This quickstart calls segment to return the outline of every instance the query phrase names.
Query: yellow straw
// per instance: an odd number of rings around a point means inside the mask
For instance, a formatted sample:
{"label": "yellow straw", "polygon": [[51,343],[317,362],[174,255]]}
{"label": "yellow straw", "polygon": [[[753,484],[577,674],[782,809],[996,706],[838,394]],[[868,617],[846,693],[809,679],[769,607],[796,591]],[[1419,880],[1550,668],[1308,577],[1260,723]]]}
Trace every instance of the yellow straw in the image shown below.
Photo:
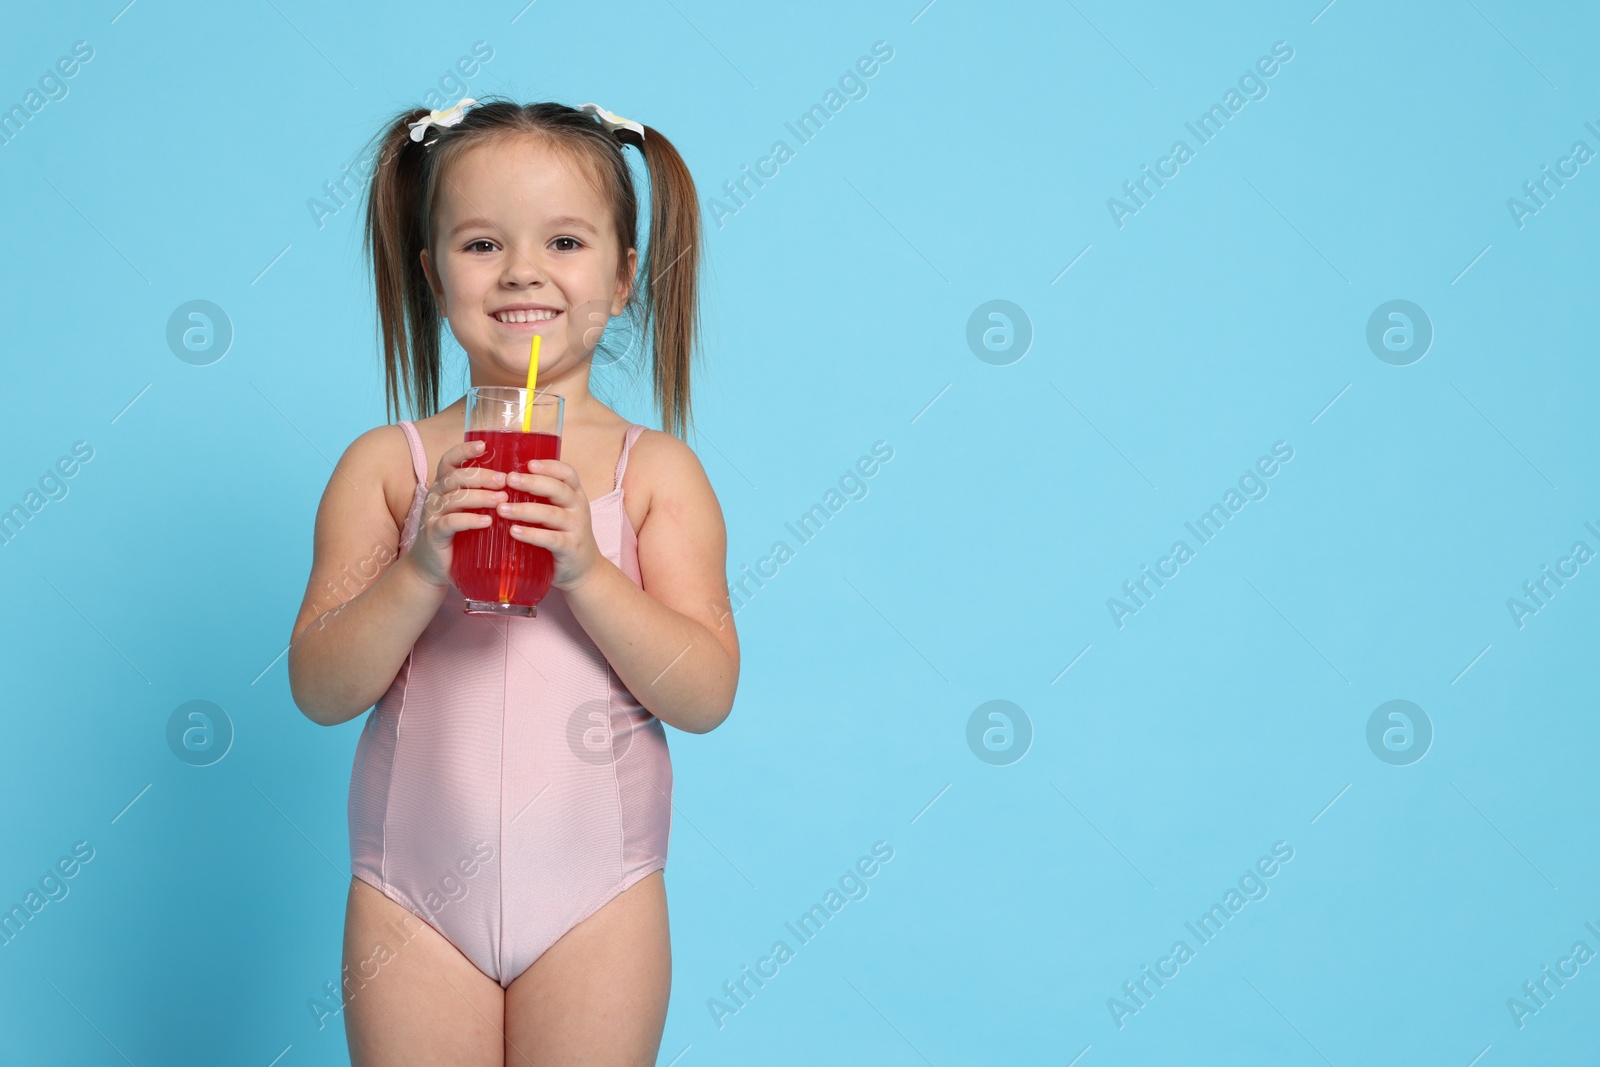
{"label": "yellow straw", "polygon": [[523,411],[522,432],[530,432],[533,397],[536,384],[541,335],[534,333],[532,340],[530,358],[526,387],[527,391],[527,405]]}

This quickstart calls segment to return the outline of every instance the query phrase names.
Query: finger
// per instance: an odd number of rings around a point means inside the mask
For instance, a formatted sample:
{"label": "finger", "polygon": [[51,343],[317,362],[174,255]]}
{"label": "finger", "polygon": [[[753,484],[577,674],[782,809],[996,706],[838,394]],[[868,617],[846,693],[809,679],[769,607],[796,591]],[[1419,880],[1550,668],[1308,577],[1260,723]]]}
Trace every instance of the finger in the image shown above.
{"label": "finger", "polygon": [[437,510],[441,512],[469,509],[492,509],[509,498],[504,490],[469,488],[463,488],[441,494]]}
{"label": "finger", "polygon": [[565,529],[570,526],[567,510],[556,505],[533,502],[508,502],[497,505],[497,514],[514,522],[537,523],[553,528]]}
{"label": "finger", "polygon": [[432,515],[469,508],[491,509],[509,497],[504,490],[468,487],[447,488],[442,483],[428,494],[423,508],[427,514]]}
{"label": "finger", "polygon": [[577,486],[581,483],[575,468],[566,462],[555,459],[529,460],[516,473],[537,476],[548,476],[569,485]]}
{"label": "finger", "polygon": [[463,441],[452,446],[442,454],[439,466],[439,476],[441,477],[449,471],[460,467],[469,460],[482,454],[486,444],[481,441]]}
{"label": "finger", "polygon": [[422,507],[430,516],[467,507],[493,507],[511,497],[504,490],[483,490],[470,485],[457,488],[448,488],[444,485],[438,485],[429,493]]}
{"label": "finger", "polygon": [[510,528],[511,535],[518,540],[548,548],[553,546],[561,531],[545,529],[538,527],[513,524]]}
{"label": "finger", "polygon": [[439,483],[443,488],[472,487],[498,488],[505,484],[506,474],[502,471],[484,467],[459,467],[440,478]]}
{"label": "finger", "polygon": [[451,536],[464,530],[484,528],[494,520],[492,516],[466,511],[459,511],[446,514],[433,520],[431,526],[439,535]]}
{"label": "finger", "polygon": [[553,475],[541,473],[537,474],[528,472],[511,472],[507,477],[507,485],[512,488],[535,495],[547,498],[570,507],[577,499],[578,489],[568,482]]}

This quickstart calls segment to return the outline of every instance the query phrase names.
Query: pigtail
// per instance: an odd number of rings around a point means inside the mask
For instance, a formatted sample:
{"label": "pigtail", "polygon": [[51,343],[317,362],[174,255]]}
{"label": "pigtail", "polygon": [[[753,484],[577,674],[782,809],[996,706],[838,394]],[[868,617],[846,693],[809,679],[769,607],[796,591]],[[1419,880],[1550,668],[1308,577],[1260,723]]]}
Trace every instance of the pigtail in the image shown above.
{"label": "pigtail", "polygon": [[693,424],[690,400],[690,367],[698,330],[698,282],[701,251],[698,196],[690,171],[671,142],[653,127],[647,127],[641,144],[631,141],[642,150],[650,177],[651,216],[644,274],[646,325],[652,328],[654,387],[665,430],[681,438]]}
{"label": "pigtail", "polygon": [[432,415],[438,410],[441,317],[419,259],[426,242],[421,201],[426,147],[411,140],[408,124],[430,114],[427,108],[402,112],[380,135],[378,163],[370,183],[365,220],[365,243],[371,263],[385,374],[386,409],[391,423],[401,414],[401,391],[414,416]]}

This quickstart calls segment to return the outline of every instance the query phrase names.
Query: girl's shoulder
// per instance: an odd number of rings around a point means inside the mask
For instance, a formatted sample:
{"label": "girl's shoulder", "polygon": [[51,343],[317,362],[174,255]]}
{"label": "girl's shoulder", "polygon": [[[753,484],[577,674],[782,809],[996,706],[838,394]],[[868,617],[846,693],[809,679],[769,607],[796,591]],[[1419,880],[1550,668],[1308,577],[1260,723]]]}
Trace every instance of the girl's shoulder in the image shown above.
{"label": "girl's shoulder", "polygon": [[714,490],[696,452],[685,442],[672,434],[646,427],[637,437],[630,451],[628,465],[628,482],[644,486],[647,494],[645,517],[653,510],[664,505],[709,508],[719,511]]}
{"label": "girl's shoulder", "polygon": [[640,475],[640,481],[653,486],[663,477],[670,478],[681,473],[686,464],[699,464],[694,452],[683,441],[671,434],[642,425],[629,451],[628,470]]}
{"label": "girl's shoulder", "polygon": [[403,529],[409,515],[418,484],[407,436],[398,422],[370,428],[353,440],[338,463],[339,467],[355,477],[358,484],[375,485],[379,488],[397,529]]}

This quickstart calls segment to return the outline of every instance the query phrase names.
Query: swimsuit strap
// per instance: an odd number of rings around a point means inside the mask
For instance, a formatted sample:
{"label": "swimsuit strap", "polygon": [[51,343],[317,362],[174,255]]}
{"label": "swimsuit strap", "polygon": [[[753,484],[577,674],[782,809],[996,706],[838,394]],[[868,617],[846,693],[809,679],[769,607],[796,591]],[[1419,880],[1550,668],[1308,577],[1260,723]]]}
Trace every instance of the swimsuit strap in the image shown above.
{"label": "swimsuit strap", "polygon": [[616,470],[614,491],[621,488],[623,476],[631,447],[646,428],[645,426],[631,423],[626,433],[624,446]]}
{"label": "swimsuit strap", "polygon": [[411,422],[407,420],[401,420],[399,424],[406,436],[413,463],[414,470],[419,487],[424,487],[426,483],[426,455],[420,439],[420,435]]}

